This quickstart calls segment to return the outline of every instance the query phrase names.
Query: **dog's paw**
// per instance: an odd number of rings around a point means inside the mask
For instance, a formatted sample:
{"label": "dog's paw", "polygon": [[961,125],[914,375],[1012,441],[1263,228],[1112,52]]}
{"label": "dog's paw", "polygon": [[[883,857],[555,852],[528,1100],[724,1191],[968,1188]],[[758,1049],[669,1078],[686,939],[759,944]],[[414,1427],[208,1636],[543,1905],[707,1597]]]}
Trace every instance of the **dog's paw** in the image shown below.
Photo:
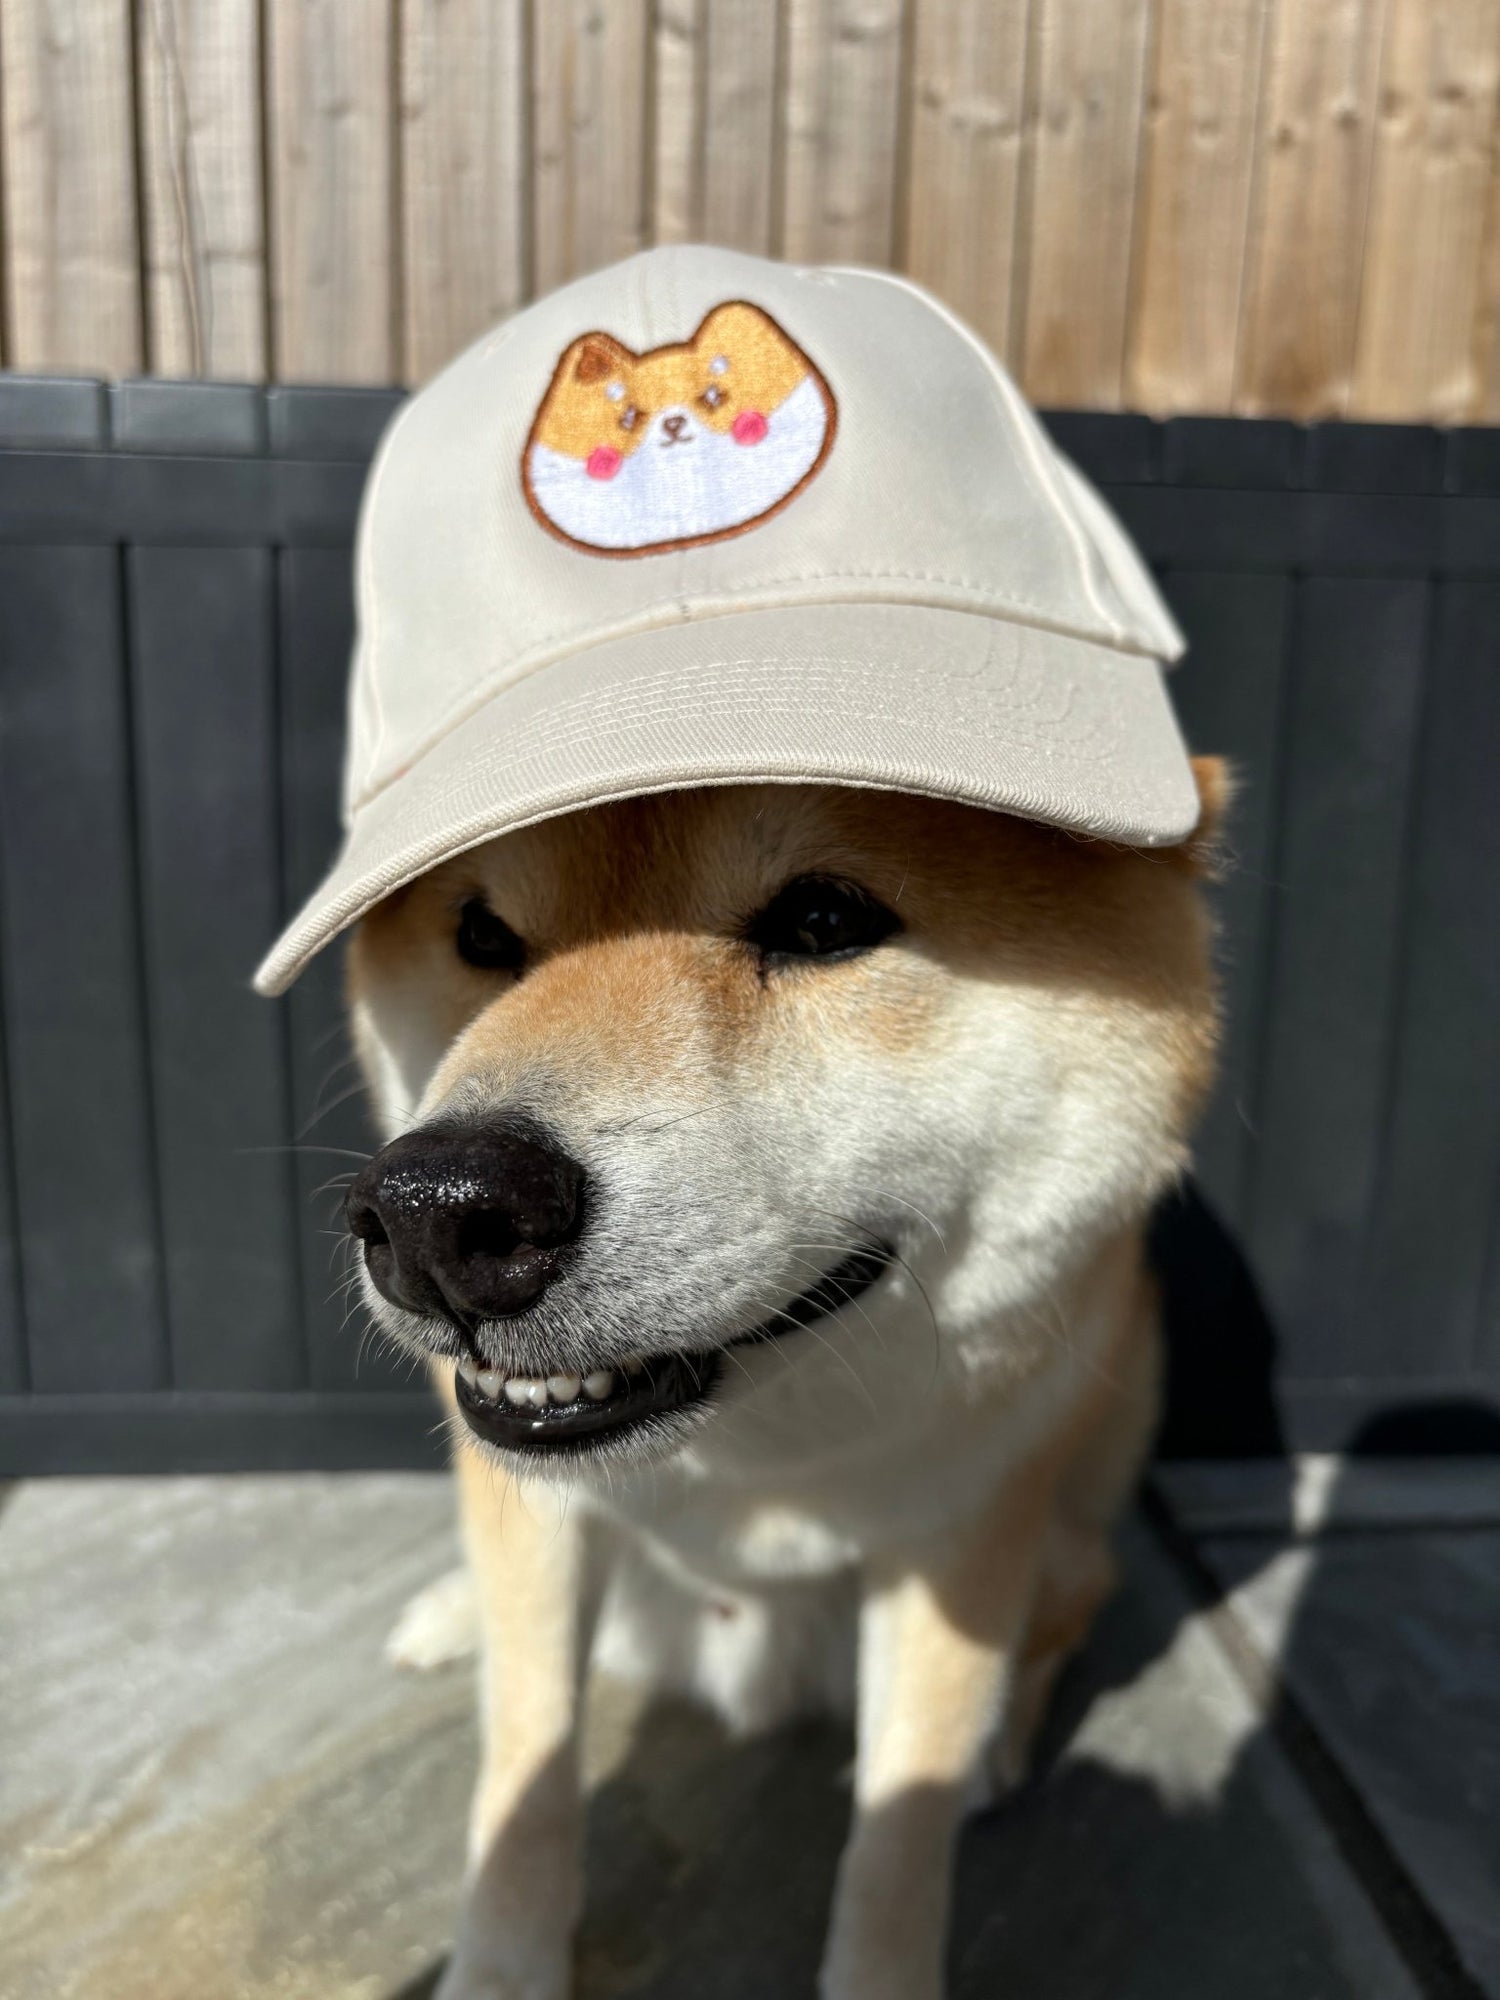
{"label": "dog's paw", "polygon": [[472,1656],[478,1648],[477,1608],[471,1577],[466,1569],[457,1567],[417,1594],[407,1603],[386,1642],[385,1657],[396,1668],[424,1672]]}

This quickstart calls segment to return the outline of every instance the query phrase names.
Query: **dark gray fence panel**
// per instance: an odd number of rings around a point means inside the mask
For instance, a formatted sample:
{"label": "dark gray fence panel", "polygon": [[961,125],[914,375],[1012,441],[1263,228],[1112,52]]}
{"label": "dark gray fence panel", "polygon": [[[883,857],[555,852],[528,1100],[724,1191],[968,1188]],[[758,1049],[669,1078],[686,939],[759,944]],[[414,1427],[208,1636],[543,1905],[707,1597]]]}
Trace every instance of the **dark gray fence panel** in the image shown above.
{"label": "dark gray fence panel", "polygon": [[31,1385],[37,1390],[76,1393],[164,1388],[171,1380],[159,1266],[155,1163],[140,982],[133,787],[119,553],[112,548],[36,548],[0,550],[0,904],[3,908],[6,1033]]}
{"label": "dark gray fence panel", "polygon": [[1426,427],[1376,423],[1319,426],[1307,434],[1305,483],[1322,491],[1360,494],[1430,493],[1442,490],[1445,440],[1441,433]]}
{"label": "dark gray fence panel", "polygon": [[[22,1291],[19,1234],[11,1143],[12,1125],[8,1079],[8,1054],[5,1043],[4,1009],[0,1006],[0,1396],[21,1396],[30,1385]],[[0,941],[0,993],[4,988],[3,945]],[[3,781],[3,747],[0,747],[0,781]]]}
{"label": "dark gray fence panel", "polygon": [[1462,1377],[1500,1364],[1500,1320],[1483,1295],[1496,1232],[1495,1201],[1500,1192],[1500,763],[1500,579],[1440,582],[1425,684],[1410,872],[1396,1001],[1397,1038],[1392,1067],[1389,1110],[1358,1303],[1360,1323],[1379,1326],[1388,1351],[1431,1380]]}
{"label": "dark gray fence panel", "polygon": [[1393,1035],[1413,757],[1430,593],[1421,581],[1311,578],[1300,585],[1295,617],[1281,830],[1272,862],[1281,904],[1269,971],[1268,1019],[1249,1241],[1293,1373],[1342,1375],[1422,1373],[1426,1357],[1393,1350],[1381,1324],[1358,1324],[1350,1308],[1359,1294],[1360,1262],[1376,1180]]}
{"label": "dark gray fence panel", "polygon": [[0,1399],[0,1461],[9,1475],[109,1471],[340,1470],[365,1467],[438,1467],[443,1459],[434,1400],[428,1393],[409,1388],[395,1393],[346,1395],[300,1392],[38,1394]]}
{"label": "dark gray fence panel", "polygon": [[[285,1001],[290,1026],[302,1307],[308,1334],[310,1382],[327,1391],[388,1388],[406,1381],[406,1373],[384,1352],[360,1341],[362,1316],[347,1295],[349,1266],[339,1219],[342,1187],[376,1143],[344,1022],[342,947],[317,959]],[[340,832],[335,778],[341,760],[345,721],[347,666],[354,632],[348,552],[293,548],[282,553],[280,598],[282,679],[280,760],[285,842],[287,915],[310,894],[337,849]]]}
{"label": "dark gray fence panel", "polygon": [[[361,1347],[338,1293],[337,1186],[373,1143],[345,1043],[338,951],[275,1007],[249,997],[254,958],[337,846],[336,786],[351,619],[349,549],[366,459],[397,398],[384,392],[8,382],[0,395],[0,1093],[9,1092],[8,1152],[0,1151],[0,1469],[433,1462],[433,1407],[403,1369]],[[1174,1325],[1199,1369],[1170,1429],[1176,1449],[1262,1448],[1279,1433],[1265,1372],[1277,1344],[1285,1433],[1308,1446],[1340,1444],[1371,1414],[1435,1395],[1500,1400],[1500,810],[1500,433],[1069,416],[1054,428],[1140,537],[1194,646],[1174,689],[1193,747],[1229,754],[1243,773],[1219,902],[1227,1007],[1224,1074],[1199,1146],[1204,1202],[1185,1202],[1161,1233],[1179,1287]]]}
{"label": "dark gray fence panel", "polygon": [[247,985],[247,961],[279,920],[280,831],[273,774],[276,744],[273,566],[269,549],[135,548],[127,566],[137,736],[143,915],[167,1296],[174,1385],[185,1390],[291,1389],[306,1380],[298,1292],[286,1249],[295,1222],[293,1162],[287,1147],[288,1081],[283,1018],[260,1002]]}
{"label": "dark gray fence panel", "polygon": [[1240,1231],[1247,1220],[1264,1018],[1264,968],[1273,909],[1272,848],[1279,789],[1279,739],[1290,584],[1282,575],[1182,571],[1163,579],[1190,647],[1189,659],[1212,658],[1213,674],[1196,673],[1190,664],[1176,675],[1173,692],[1189,743],[1195,751],[1230,754],[1238,790],[1226,827],[1226,870],[1213,895],[1220,926],[1217,954],[1223,984],[1224,1026],[1220,1081],[1194,1150],[1198,1176],[1223,1221]]}
{"label": "dark gray fence panel", "polygon": [[241,458],[217,460],[176,455],[78,454],[0,451],[0,540],[17,543],[115,545],[125,532],[135,545],[347,545],[352,536],[363,479],[362,466],[281,463]]}
{"label": "dark gray fence panel", "polygon": [[1500,1382],[1500,1172],[1493,1177],[1488,1232],[1489,1249],[1480,1301],[1476,1339],[1475,1380],[1487,1385]]}

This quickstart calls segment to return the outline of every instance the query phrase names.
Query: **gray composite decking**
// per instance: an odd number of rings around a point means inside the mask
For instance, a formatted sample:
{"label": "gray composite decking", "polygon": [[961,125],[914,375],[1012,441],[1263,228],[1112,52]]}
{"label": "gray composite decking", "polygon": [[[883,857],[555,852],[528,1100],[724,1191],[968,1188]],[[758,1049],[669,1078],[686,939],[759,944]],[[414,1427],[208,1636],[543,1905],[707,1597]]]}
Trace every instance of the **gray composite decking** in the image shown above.
{"label": "gray composite decking", "polygon": [[[1292,1535],[1264,1470],[1175,1474],[1128,1538],[1128,1582],[1063,1691],[1038,1781],[967,1832],[959,1859],[951,1990],[956,2000],[1201,2000],[1495,2000],[1499,1775],[1496,1768],[1494,1577],[1500,1560],[1500,1501],[1490,1464],[1460,1462],[1340,1479]],[[469,1668],[399,1675],[380,1650],[403,1601],[455,1559],[450,1494],[434,1476],[298,1476],[46,1481],[9,1488],[0,1515],[0,1993],[13,2000],[406,2000],[428,1992],[452,1923],[474,1746]],[[630,1690],[598,1683],[591,1704],[588,1910],[579,1947],[579,2000],[809,2000],[832,1870],[847,1810],[847,1737],[830,1726],[737,1746],[687,1710],[648,1712]]]}

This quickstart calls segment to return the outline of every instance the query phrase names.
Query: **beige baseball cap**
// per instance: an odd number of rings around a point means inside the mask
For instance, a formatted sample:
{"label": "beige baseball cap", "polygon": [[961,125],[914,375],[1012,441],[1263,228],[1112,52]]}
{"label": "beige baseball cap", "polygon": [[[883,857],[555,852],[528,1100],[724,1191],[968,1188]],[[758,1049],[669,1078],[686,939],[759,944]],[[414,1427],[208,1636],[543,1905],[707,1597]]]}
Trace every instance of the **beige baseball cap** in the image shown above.
{"label": "beige baseball cap", "polygon": [[657,247],[553,292],[478,341],[401,408],[383,439],[364,494],[356,558],[357,614],[345,787],[345,842],[329,874],[259,969],[258,988],[281,992],[320,948],[388,894],[444,860],[511,829],[611,799],[713,783],[822,781],[963,800],[1137,846],[1179,843],[1195,826],[1199,800],[1160,670],[1184,645],[1136,552],[1100,498],[1052,444],[995,358],[942,304],[886,272],[788,265],[712,247]]}

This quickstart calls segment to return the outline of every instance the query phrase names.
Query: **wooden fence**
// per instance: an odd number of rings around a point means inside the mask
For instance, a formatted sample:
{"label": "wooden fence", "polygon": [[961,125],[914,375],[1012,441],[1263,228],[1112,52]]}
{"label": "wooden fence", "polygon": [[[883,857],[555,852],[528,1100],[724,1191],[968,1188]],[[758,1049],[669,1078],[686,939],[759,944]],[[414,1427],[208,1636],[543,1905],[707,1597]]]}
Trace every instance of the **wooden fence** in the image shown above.
{"label": "wooden fence", "polygon": [[654,240],[705,238],[806,259],[896,264],[940,291],[1003,352],[1037,402],[1058,406],[1500,422],[1500,0],[0,0],[0,202],[3,206],[3,363],[12,369],[365,383],[422,380],[479,330],[541,289]]}

